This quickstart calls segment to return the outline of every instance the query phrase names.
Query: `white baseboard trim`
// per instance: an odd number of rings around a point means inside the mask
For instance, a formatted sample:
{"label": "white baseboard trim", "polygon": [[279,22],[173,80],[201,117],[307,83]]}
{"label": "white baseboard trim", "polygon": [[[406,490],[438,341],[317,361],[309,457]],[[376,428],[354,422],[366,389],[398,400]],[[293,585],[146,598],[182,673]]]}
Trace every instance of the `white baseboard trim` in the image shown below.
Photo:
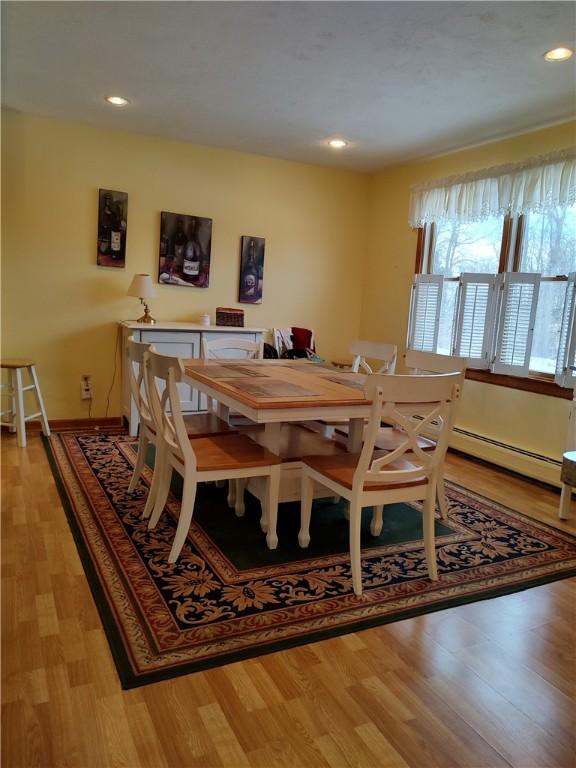
{"label": "white baseboard trim", "polygon": [[484,460],[526,476],[557,487],[561,487],[560,478],[561,461],[500,442],[500,441],[455,427],[450,442],[450,447],[467,454]]}

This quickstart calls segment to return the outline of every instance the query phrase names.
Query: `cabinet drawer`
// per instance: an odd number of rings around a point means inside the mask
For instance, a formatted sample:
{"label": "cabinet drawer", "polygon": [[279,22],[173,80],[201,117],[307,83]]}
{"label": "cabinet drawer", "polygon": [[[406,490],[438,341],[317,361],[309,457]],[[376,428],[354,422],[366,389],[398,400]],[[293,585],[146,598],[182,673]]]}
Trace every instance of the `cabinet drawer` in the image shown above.
{"label": "cabinet drawer", "polygon": [[199,346],[200,340],[200,334],[195,332],[169,331],[165,331],[141,330],[141,341],[148,343],[153,343],[157,345],[162,343],[191,344]]}

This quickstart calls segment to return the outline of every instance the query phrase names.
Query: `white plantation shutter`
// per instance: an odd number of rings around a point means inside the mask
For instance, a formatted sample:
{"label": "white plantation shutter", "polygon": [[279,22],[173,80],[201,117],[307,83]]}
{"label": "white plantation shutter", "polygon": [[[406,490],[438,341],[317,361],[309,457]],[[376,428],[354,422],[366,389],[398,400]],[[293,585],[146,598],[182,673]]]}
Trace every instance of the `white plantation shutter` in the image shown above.
{"label": "white plantation shutter", "polygon": [[576,273],[571,273],[567,283],[561,328],[555,378],[556,383],[563,387],[575,387],[576,383]]}
{"label": "white plantation shutter", "polygon": [[412,293],[407,345],[409,349],[435,352],[437,344],[443,283],[443,277],[439,275],[419,275],[415,276]]}
{"label": "white plantation shutter", "polygon": [[453,351],[454,355],[468,358],[468,367],[475,368],[486,368],[490,367],[496,304],[495,299],[496,276],[489,274],[463,273],[460,277],[459,291],[456,315],[456,321]]}
{"label": "white plantation shutter", "polygon": [[498,302],[498,324],[493,372],[524,376],[529,375],[529,364],[540,280],[540,275],[532,273],[505,273],[499,277],[500,288]]}

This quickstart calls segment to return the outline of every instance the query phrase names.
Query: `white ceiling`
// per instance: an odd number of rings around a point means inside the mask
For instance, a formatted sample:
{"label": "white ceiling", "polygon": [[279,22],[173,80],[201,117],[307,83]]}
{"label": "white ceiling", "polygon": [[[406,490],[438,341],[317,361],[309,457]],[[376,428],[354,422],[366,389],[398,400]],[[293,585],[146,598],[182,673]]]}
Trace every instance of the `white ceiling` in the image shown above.
{"label": "white ceiling", "polygon": [[[576,3],[562,2],[2,2],[2,58],[3,104],[9,108],[80,121],[110,128],[160,135],[205,144],[289,159],[367,171],[570,119],[575,113],[575,59],[561,64],[546,64],[541,54],[560,43],[573,45]],[[106,94],[121,94],[132,100],[129,108],[115,109],[102,101]],[[352,145],[340,153],[326,148],[326,139],[343,135]]]}

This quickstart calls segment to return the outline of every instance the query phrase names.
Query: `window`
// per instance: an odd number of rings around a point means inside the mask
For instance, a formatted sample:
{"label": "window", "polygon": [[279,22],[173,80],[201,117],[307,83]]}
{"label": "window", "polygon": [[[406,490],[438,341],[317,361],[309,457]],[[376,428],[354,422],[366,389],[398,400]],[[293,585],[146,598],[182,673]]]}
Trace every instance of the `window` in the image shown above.
{"label": "window", "polygon": [[440,274],[446,277],[457,277],[462,273],[498,273],[503,226],[501,217],[492,217],[486,221],[469,223],[453,222],[440,222],[435,226],[434,246],[432,252],[432,267],[430,271],[435,274]]}
{"label": "window", "polygon": [[531,165],[516,172],[508,167],[505,173],[481,174],[478,179],[463,177],[416,191],[411,198],[411,224],[421,227],[420,250],[412,298],[407,347],[468,357],[470,367],[516,376],[548,378],[564,386],[573,386],[576,365],[575,290],[573,274],[576,270],[576,211],[574,181],[576,177],[576,158],[555,156],[542,168]]}
{"label": "window", "polygon": [[[540,291],[536,315],[530,363],[531,370],[548,374],[554,374],[559,350],[559,343],[568,274],[576,269],[576,206],[564,208],[556,208],[545,213],[529,213],[524,218],[521,258],[519,266],[521,271],[539,273],[541,277]],[[563,278],[557,279],[560,274]]]}

